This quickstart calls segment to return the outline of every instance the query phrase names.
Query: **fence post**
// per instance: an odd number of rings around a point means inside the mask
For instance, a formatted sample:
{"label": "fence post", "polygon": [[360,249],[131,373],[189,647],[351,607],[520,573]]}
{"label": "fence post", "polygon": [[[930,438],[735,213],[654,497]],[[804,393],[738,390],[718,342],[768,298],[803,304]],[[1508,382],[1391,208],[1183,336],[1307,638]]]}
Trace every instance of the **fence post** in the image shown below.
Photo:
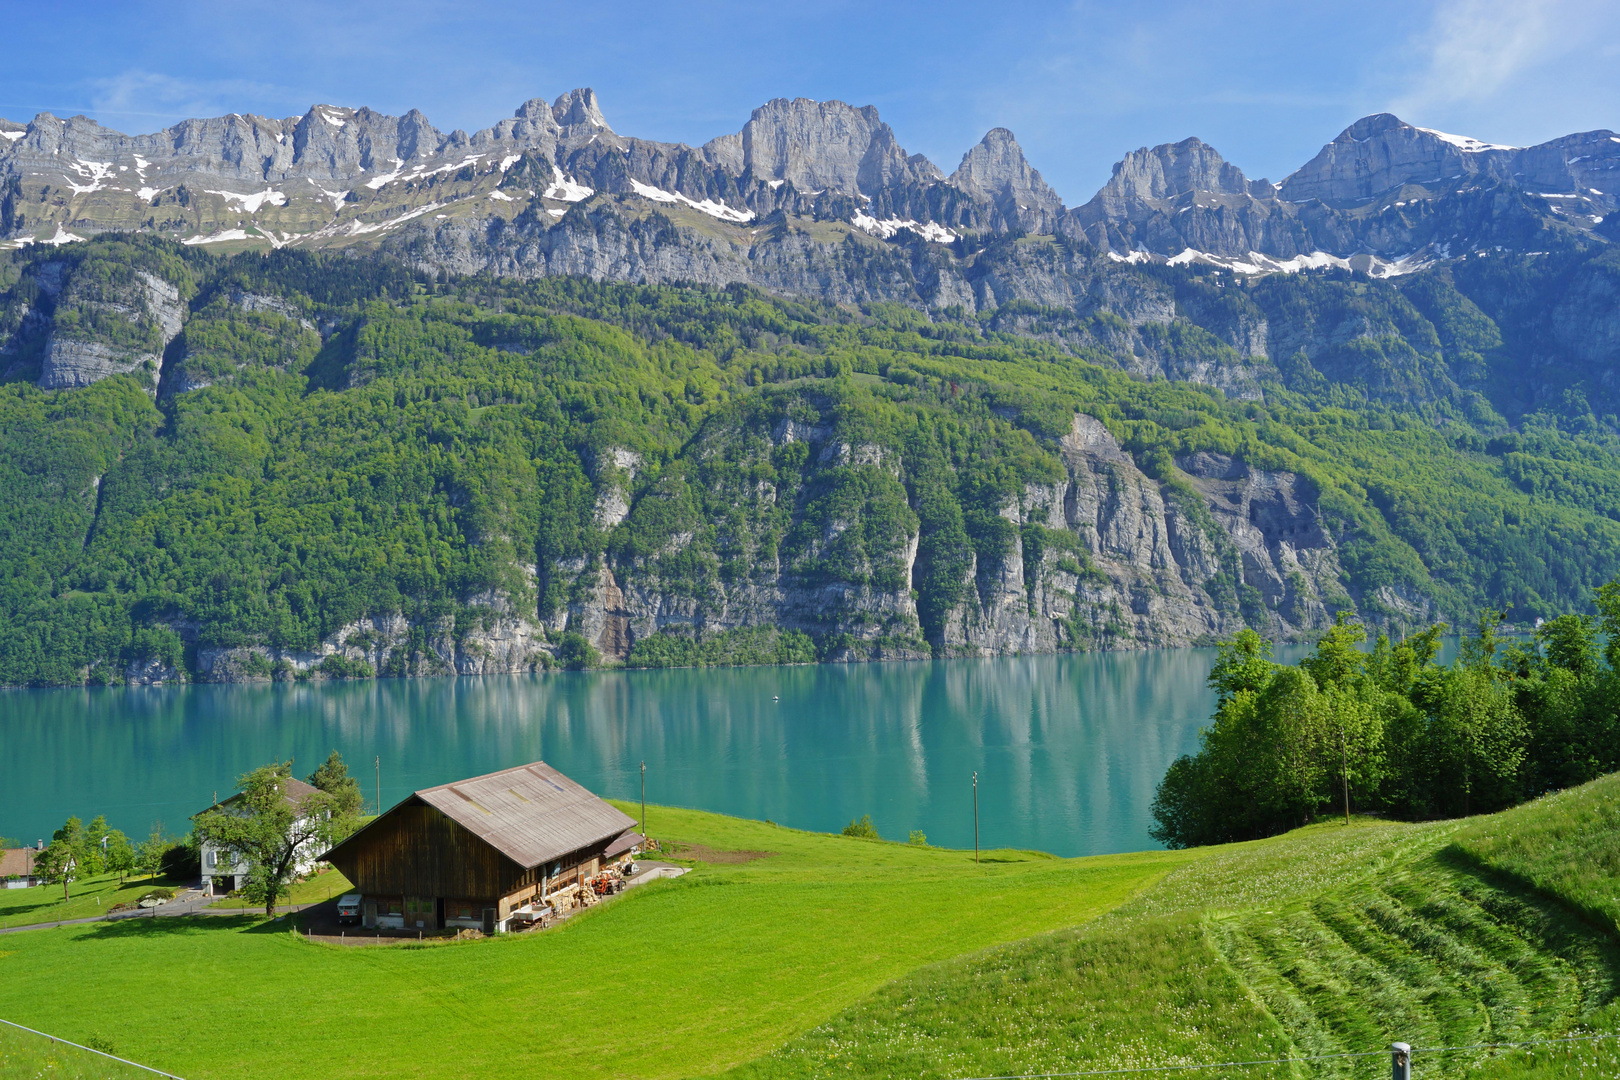
{"label": "fence post", "polygon": [[1409,1044],[1402,1042],[1391,1043],[1392,1073],[1392,1080],[1410,1080],[1410,1060],[1411,1048]]}

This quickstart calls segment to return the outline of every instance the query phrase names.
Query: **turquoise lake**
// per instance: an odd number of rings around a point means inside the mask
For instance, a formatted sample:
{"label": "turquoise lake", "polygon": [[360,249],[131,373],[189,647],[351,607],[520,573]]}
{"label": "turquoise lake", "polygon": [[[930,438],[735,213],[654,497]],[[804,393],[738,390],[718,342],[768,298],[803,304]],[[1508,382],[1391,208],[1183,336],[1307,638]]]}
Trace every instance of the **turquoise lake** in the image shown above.
{"label": "turquoise lake", "polygon": [[[610,797],[640,798],[638,765],[645,760],[648,802],[705,809],[813,830],[832,831],[866,813],[885,837],[902,840],[918,829],[935,845],[973,846],[973,773],[978,772],[981,845],[1038,849],[1069,856],[1149,848],[1153,791],[1170,760],[1196,748],[1198,727],[1208,722],[1213,699],[1205,684],[1214,649],[1175,650],[884,664],[583,673],[335,683],[0,691],[0,738],[4,751],[0,835],[32,844],[74,813],[87,820],[98,813],[137,839],[158,821],[177,834],[241,773],[271,760],[293,758],[298,775],[308,775],[333,748],[341,751],[372,804],[379,757],[382,804],[391,805],[410,791],[542,758],[593,790]],[[1280,648],[1279,660],[1305,651]]]}

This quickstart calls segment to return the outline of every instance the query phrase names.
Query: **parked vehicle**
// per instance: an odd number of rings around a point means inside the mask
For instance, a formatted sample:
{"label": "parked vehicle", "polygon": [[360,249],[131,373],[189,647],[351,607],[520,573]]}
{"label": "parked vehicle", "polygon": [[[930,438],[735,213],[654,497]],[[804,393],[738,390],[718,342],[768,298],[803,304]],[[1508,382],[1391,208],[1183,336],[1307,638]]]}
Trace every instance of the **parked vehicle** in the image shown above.
{"label": "parked vehicle", "polygon": [[362,898],[361,894],[351,893],[340,897],[337,908],[337,920],[339,924],[358,924],[361,919],[361,912]]}

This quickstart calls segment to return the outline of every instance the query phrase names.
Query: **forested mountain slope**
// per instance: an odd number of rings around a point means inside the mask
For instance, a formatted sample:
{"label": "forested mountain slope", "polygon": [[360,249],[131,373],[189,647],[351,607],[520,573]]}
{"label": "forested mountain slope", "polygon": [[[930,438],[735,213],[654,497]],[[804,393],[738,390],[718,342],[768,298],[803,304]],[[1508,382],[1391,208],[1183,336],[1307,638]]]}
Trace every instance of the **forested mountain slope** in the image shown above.
{"label": "forested mountain slope", "polygon": [[1064,294],[1050,305],[1013,300],[983,312],[774,298],[752,290],[450,276],[380,254],[283,251],[222,256],[152,238],[111,236],[54,250],[29,247],[1,266],[0,351],[0,681],[8,683],[509,671],[601,660],[637,664],[911,657],[1186,644],[1252,627],[1284,637],[1324,627],[1340,609],[1396,631],[1498,605],[1519,621],[1583,608],[1591,589],[1620,569],[1620,486],[1606,336],[1615,308],[1594,299],[1582,327],[1562,321],[1558,304],[1614,289],[1608,247],[1463,259],[1388,281],[1340,270],[1244,277],[1206,266],[1128,264],[1037,236],[1005,241],[1006,258],[1061,269]]}

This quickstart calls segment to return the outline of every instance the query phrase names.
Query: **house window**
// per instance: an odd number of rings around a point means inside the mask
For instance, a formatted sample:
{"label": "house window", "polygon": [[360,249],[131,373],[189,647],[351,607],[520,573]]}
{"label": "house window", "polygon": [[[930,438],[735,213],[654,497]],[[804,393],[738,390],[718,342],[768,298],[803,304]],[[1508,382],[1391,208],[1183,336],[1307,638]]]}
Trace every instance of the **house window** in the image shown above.
{"label": "house window", "polygon": [[206,854],[206,863],[209,868],[215,867],[216,863],[216,854],[213,850],[209,850]]}

